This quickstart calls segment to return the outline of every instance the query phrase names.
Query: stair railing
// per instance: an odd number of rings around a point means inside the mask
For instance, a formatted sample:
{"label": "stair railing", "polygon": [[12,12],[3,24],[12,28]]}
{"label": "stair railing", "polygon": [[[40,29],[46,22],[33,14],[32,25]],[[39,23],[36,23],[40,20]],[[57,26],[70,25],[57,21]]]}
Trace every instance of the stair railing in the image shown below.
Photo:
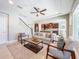
{"label": "stair railing", "polygon": [[19,17],[19,19],[24,25],[28,27],[31,31],[32,37],[33,35],[33,30],[30,26],[25,23],[25,21],[21,20],[23,19]]}

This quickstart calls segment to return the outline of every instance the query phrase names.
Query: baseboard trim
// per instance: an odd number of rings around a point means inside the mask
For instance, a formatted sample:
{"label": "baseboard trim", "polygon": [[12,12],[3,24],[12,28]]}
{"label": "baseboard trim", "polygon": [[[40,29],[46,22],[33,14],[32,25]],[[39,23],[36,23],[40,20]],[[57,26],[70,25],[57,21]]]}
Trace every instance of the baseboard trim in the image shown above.
{"label": "baseboard trim", "polygon": [[16,40],[12,40],[10,41],[6,42],[8,43],[13,43],[18,41]]}
{"label": "baseboard trim", "polygon": [[9,41],[1,42],[0,44],[7,44],[17,42],[17,40],[13,40]]}

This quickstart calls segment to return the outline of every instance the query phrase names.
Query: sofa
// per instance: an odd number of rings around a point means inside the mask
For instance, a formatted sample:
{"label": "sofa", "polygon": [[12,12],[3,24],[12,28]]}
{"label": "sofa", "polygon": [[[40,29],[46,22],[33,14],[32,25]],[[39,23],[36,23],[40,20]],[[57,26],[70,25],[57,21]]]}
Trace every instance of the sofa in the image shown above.
{"label": "sofa", "polygon": [[[42,42],[46,44],[47,44],[53,39],[57,40],[55,39],[57,39],[57,35],[53,35],[49,32],[35,32],[33,36],[38,38],[44,41]],[[53,34],[54,34],[54,33],[53,32]]]}

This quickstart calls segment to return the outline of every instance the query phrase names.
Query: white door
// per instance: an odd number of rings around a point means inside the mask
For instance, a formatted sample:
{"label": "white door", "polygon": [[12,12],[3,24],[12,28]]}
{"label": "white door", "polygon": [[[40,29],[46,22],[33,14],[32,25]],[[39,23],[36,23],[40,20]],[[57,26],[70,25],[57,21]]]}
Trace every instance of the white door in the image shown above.
{"label": "white door", "polygon": [[0,13],[0,44],[7,42],[8,38],[8,16],[6,14]]}

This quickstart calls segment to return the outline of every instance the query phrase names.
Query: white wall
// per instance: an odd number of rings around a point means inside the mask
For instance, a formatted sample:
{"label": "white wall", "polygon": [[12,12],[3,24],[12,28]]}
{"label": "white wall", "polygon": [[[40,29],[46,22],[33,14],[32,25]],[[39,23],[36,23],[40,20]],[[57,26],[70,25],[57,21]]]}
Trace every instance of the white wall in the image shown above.
{"label": "white wall", "polygon": [[79,59],[79,1],[74,12],[73,13],[73,36],[76,41],[77,41],[76,44],[77,57],[77,59]]}
{"label": "white wall", "polygon": [[[9,15],[9,40],[15,40],[16,38],[16,34],[22,32],[27,32],[25,33],[32,35],[30,33],[30,29],[27,29],[29,28],[25,26],[18,18],[18,14],[14,13],[10,14]],[[30,23],[27,21],[25,21],[28,25]],[[25,20],[24,18],[23,20]],[[31,26],[30,24],[29,26]],[[29,23],[27,23],[27,22],[28,22]]]}
{"label": "white wall", "polygon": [[[40,21],[39,21],[35,23],[39,23],[39,27],[40,25],[39,30],[41,30],[41,24],[52,23],[59,23],[59,35],[62,30],[65,38],[69,36],[66,34],[70,33],[68,31],[68,20],[67,22],[68,18],[67,20],[68,13],[67,15],[63,15],[58,17],[51,18]],[[62,28],[64,25],[64,29]]]}
{"label": "white wall", "polygon": [[[39,25],[39,31],[41,31],[41,24],[45,24],[52,23],[58,23],[59,24],[59,28],[58,31],[59,29],[59,34],[63,34],[65,38],[66,36],[66,19],[62,18],[60,19],[56,18],[58,19],[50,19],[48,22],[48,20],[40,22]],[[62,28],[64,25],[64,29]],[[62,33],[60,32],[63,31]]]}
{"label": "white wall", "polygon": [[[75,2],[73,6],[72,10],[70,14],[70,27],[69,25],[70,29],[70,36],[74,36],[74,32],[73,23],[73,14],[76,8],[79,3],[79,0],[75,0]],[[76,46],[76,53],[77,59],[79,59],[79,42],[77,41],[75,41],[76,45],[75,48]],[[73,39],[75,40],[75,38]]]}
{"label": "white wall", "polygon": [[22,29],[20,29],[18,24],[19,22],[17,15],[18,16],[17,14],[9,14],[9,40],[15,40],[16,38],[16,33],[17,33]]}
{"label": "white wall", "polygon": [[[21,22],[18,18],[19,14],[20,13],[16,12],[13,11],[9,13],[6,11],[1,11],[0,9],[0,12],[5,12],[3,13],[9,14],[9,41],[17,40],[16,39],[16,34],[20,32],[30,32],[29,28],[28,30],[27,27],[24,27],[26,26],[22,23]],[[25,20],[26,23],[30,25],[28,26],[31,26],[31,22],[28,21],[28,20],[22,19]]]}

